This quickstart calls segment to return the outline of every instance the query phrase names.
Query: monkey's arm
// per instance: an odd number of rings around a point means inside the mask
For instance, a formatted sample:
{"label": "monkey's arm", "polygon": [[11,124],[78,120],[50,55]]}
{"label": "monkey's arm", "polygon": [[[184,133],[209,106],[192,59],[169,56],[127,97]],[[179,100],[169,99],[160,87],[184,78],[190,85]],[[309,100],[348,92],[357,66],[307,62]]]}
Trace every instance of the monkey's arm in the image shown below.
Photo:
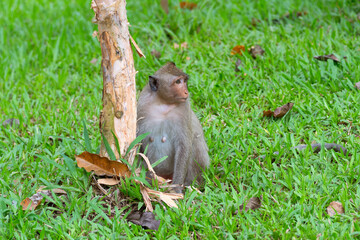
{"label": "monkey's arm", "polygon": [[[328,150],[332,149],[337,152],[343,152],[344,155],[347,155],[347,149],[343,146],[338,144],[332,143],[325,143],[324,146],[324,148]],[[316,153],[320,152],[322,145],[322,144],[317,143],[315,144],[311,144],[311,147],[314,153]],[[309,146],[307,145],[297,145],[299,146],[292,147],[290,150],[294,149],[303,150],[307,148]],[[263,159],[266,157],[266,156],[267,155],[263,155],[258,158]],[[272,154],[276,155],[279,155],[279,152],[275,152]]]}
{"label": "monkey's arm", "polygon": [[196,163],[200,168],[204,169],[208,167],[210,163],[208,152],[208,147],[206,143],[202,127],[200,122],[196,116],[194,112],[192,112],[192,127],[194,136],[192,137],[194,138],[193,143],[193,151]]}

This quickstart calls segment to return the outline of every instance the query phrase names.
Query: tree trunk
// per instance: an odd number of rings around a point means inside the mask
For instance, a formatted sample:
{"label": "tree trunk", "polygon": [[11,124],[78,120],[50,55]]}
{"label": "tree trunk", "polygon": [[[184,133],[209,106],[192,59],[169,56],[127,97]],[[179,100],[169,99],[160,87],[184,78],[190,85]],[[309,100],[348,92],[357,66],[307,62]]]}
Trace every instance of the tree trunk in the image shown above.
{"label": "tree trunk", "polygon": [[[95,17],[93,21],[98,24],[98,37],[101,46],[102,58],[101,66],[103,74],[103,108],[100,114],[100,130],[102,134],[108,141],[117,158],[123,157],[130,144],[136,138],[136,99],[135,72],[132,49],[130,43],[130,36],[128,28],[128,23],[126,11],[126,0],[92,0],[92,8],[95,13]],[[108,155],[102,140],[100,151],[100,156],[108,156]],[[120,157],[118,153],[114,137],[112,133],[117,137],[120,147]],[[132,159],[127,159],[132,163]]]}

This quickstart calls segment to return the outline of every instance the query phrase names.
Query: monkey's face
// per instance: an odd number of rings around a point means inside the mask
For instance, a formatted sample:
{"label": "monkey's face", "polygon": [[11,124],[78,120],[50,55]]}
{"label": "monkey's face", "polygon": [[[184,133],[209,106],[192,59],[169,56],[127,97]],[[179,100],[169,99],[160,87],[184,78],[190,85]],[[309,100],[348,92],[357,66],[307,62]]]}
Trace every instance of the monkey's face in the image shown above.
{"label": "monkey's face", "polygon": [[189,96],[187,85],[188,76],[185,74],[179,76],[175,76],[170,74],[164,74],[160,77],[156,76],[149,76],[149,82],[151,90],[155,92],[164,101],[169,104],[173,104],[186,102]]}
{"label": "monkey's face", "polygon": [[170,92],[172,96],[168,96],[171,98],[173,98],[174,102],[178,103],[185,102],[189,96],[187,84],[187,77],[185,76],[180,76],[176,78],[172,80],[172,81],[170,84]]}

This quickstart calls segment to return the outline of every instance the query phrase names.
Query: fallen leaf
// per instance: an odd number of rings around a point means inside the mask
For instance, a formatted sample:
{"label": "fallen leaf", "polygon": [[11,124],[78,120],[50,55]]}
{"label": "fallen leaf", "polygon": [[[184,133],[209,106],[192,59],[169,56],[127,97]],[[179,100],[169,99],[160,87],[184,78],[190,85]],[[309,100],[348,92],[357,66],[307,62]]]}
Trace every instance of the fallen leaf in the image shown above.
{"label": "fallen leaf", "polygon": [[287,112],[291,110],[294,104],[295,103],[288,103],[284,105],[275,109],[274,113],[274,117],[277,118],[283,117]]}
{"label": "fallen leaf", "polygon": [[151,212],[141,212],[143,213],[137,212],[135,212],[128,215],[127,220],[137,225],[139,225],[143,227],[145,229],[158,230],[160,224],[160,220],[156,220],[155,217],[155,215]]}
{"label": "fallen leaf", "polygon": [[232,48],[231,53],[231,55],[239,54],[240,56],[243,54],[241,53],[245,51],[245,46],[243,45],[236,45],[236,46]]}
{"label": "fallen leaf", "polygon": [[188,43],[186,42],[181,43],[180,45],[176,43],[174,43],[174,48],[176,49],[181,48],[179,49],[184,49],[188,48]]}
{"label": "fallen leaf", "polygon": [[180,193],[167,193],[154,190],[150,189],[145,187],[145,188],[149,195],[150,196],[157,198],[164,202],[170,207],[178,208],[178,207],[174,200],[181,199],[183,199],[184,195]]}
{"label": "fallen leaf", "polygon": [[99,155],[90,153],[88,152],[84,152],[79,155],[75,156],[76,158],[78,167],[83,168],[88,172],[93,171],[97,175],[101,176],[105,175],[110,176],[117,176],[124,177],[124,176],[128,177],[132,174],[131,173],[126,164],[121,163],[121,162],[109,160],[107,157],[100,157]]}
{"label": "fallen leaf", "polygon": [[9,119],[8,119],[4,121],[3,121],[2,125],[5,127],[9,126],[12,127],[16,127],[20,125],[20,123],[19,119],[11,118]]}
{"label": "fallen leaf", "polygon": [[159,184],[163,184],[167,182],[166,179],[163,178],[157,175],[152,167],[150,162],[148,158],[143,153],[139,153],[136,155],[140,155],[143,159],[145,162],[147,166],[149,172],[150,170],[152,178],[152,179],[156,179],[157,180]]}
{"label": "fallen leaf", "polygon": [[158,51],[154,49],[154,50],[151,51],[151,55],[158,59],[161,57],[161,53]]}
{"label": "fallen leaf", "polygon": [[331,202],[327,208],[327,214],[328,212],[329,216],[333,216],[337,214],[343,214],[345,212],[343,206],[340,202],[336,201],[332,201],[334,202]]}
{"label": "fallen leaf", "polygon": [[187,9],[191,10],[197,7],[197,4],[196,3],[188,2],[180,2],[180,8],[183,9]]}
{"label": "fallen leaf", "polygon": [[96,64],[98,60],[97,58],[93,58],[90,62],[91,64],[96,65]]}
{"label": "fallen leaf", "polygon": [[239,66],[243,65],[242,64],[242,61],[239,59],[238,58],[235,64],[235,72],[239,72],[240,71]]}
{"label": "fallen leaf", "polygon": [[22,207],[23,210],[34,210],[40,203],[42,199],[42,198],[38,200],[32,200],[31,198],[27,198],[25,199],[20,203]]}
{"label": "fallen leaf", "polygon": [[[245,212],[251,209],[251,210],[255,210],[261,207],[261,199],[258,197],[253,197],[249,199],[246,204],[245,209],[243,204],[239,206],[239,210],[240,212],[245,211]],[[235,211],[234,214],[238,214],[238,211]]]}
{"label": "fallen leaf", "polygon": [[334,54],[330,54],[328,55],[314,56],[314,59],[321,61],[326,61],[330,59],[334,61],[335,62],[340,62],[340,61]]}
{"label": "fallen leaf", "polygon": [[248,51],[254,59],[258,58],[256,57],[260,55],[261,56],[263,56],[265,52],[260,45],[254,45],[256,46],[252,46],[249,50],[248,48]]}
{"label": "fallen leaf", "polygon": [[356,82],[358,83],[355,83],[355,87],[358,89],[360,89],[360,82]]}
{"label": "fallen leaf", "polygon": [[130,39],[135,48],[137,52],[141,59],[141,57],[147,58],[146,57],[143,53],[139,47],[136,43],[135,41],[129,33],[129,35]]}
{"label": "fallen leaf", "polygon": [[145,206],[146,206],[146,211],[148,211],[153,212],[153,208],[151,202],[147,189],[141,182],[140,184],[140,191],[143,197]]}
{"label": "fallen leaf", "polygon": [[[66,192],[64,190],[60,189],[54,189],[52,190],[38,190],[38,192],[32,196],[23,200],[20,204],[21,204],[23,210],[34,210],[41,202],[44,197],[44,195],[51,196],[51,192],[53,191],[55,193],[66,194]],[[41,189],[41,187],[39,188]],[[44,188],[43,186],[42,188]]]}
{"label": "fallen leaf", "polygon": [[110,178],[100,178],[102,179],[98,179],[97,182],[102,185],[112,186],[115,185],[119,184],[121,181],[120,179]]}
{"label": "fallen leaf", "polygon": [[168,0],[161,0],[160,4],[162,8],[165,12],[167,15],[169,12],[169,5]]}
{"label": "fallen leaf", "polygon": [[274,112],[270,110],[266,110],[268,111],[263,111],[263,117],[273,117],[274,116]]}

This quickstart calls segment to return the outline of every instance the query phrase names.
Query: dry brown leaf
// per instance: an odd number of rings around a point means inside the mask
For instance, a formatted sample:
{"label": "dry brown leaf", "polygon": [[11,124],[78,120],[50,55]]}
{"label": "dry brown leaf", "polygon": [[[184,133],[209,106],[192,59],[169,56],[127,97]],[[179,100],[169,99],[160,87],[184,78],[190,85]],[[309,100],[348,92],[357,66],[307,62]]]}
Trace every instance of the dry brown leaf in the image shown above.
{"label": "dry brown leaf", "polygon": [[331,202],[327,208],[327,214],[328,212],[329,216],[333,216],[337,214],[343,214],[345,212],[343,206],[340,202],[336,201],[332,201],[334,202]]}
{"label": "dry brown leaf", "polygon": [[150,189],[145,187],[146,190],[149,194],[149,196],[155,197],[159,199],[164,202],[170,207],[178,208],[177,204],[175,203],[174,198],[175,200],[179,199],[183,199],[183,194],[179,193],[166,193]]}
{"label": "dry brown leaf", "polygon": [[21,205],[23,210],[34,210],[41,202],[42,198],[38,200],[31,200],[31,198],[28,198],[24,199],[21,203]]}
{"label": "dry brown leaf", "polygon": [[98,179],[97,182],[102,185],[112,186],[115,185],[119,184],[121,181],[120,179],[110,178],[100,178],[102,179]]}
{"label": "dry brown leaf", "polygon": [[188,2],[180,2],[180,8],[184,9],[188,9],[191,10],[197,7],[197,4],[196,3]]}
{"label": "dry brown leaf", "polygon": [[96,30],[92,33],[92,37],[98,37],[98,32]]}
{"label": "dry brown leaf", "polygon": [[254,59],[256,59],[258,55],[259,56],[263,56],[265,52],[260,45],[254,45],[256,46],[252,46],[249,50],[248,48],[248,51]]}
{"label": "dry brown leaf", "polygon": [[100,157],[99,155],[90,153],[88,152],[84,152],[79,155],[75,156],[76,158],[78,167],[83,168],[87,171],[89,172],[94,171],[95,174],[101,176],[105,175],[110,176],[128,177],[132,174],[131,173],[126,164],[121,163],[116,161],[109,160],[108,158],[104,157]]}
{"label": "dry brown leaf", "polygon": [[235,45],[237,46],[233,47],[230,54],[233,55],[239,54],[241,56],[245,50],[245,46],[243,45]]}
{"label": "dry brown leaf", "polygon": [[340,62],[340,61],[334,54],[330,54],[328,55],[314,56],[314,59],[321,61],[325,61],[329,60],[329,59],[334,61],[335,62]]}
{"label": "dry brown leaf", "polygon": [[129,33],[129,36],[131,40],[131,41],[135,48],[139,56],[142,57],[146,58],[146,57],[143,53],[139,47],[136,43],[135,41]]}
{"label": "dry brown leaf", "polygon": [[263,117],[273,117],[274,116],[274,112],[270,110],[265,110],[267,111],[263,111]]}
{"label": "dry brown leaf", "polygon": [[277,118],[283,117],[287,112],[291,110],[294,104],[294,103],[289,102],[291,103],[288,103],[282,106],[275,109],[274,113],[274,117]]}
{"label": "dry brown leaf", "polygon": [[356,82],[358,83],[355,83],[355,87],[358,89],[360,89],[360,82]]}
{"label": "dry brown leaf", "polygon": [[167,15],[169,12],[169,5],[168,0],[161,0],[160,4],[162,8],[165,12]]}
{"label": "dry brown leaf", "polygon": [[40,190],[46,187],[42,186],[34,195],[30,197],[25,199],[20,203],[22,207],[23,210],[34,210],[41,202],[44,197],[44,195],[51,196],[51,192],[53,191],[55,193],[62,194],[66,194],[66,192],[65,191],[61,189],[45,190]]}
{"label": "dry brown leaf", "polygon": [[140,185],[140,191],[143,197],[146,208],[146,212],[147,211],[153,212],[153,208],[151,202],[147,189],[141,182]]}
{"label": "dry brown leaf", "polygon": [[167,183],[167,180],[157,175],[152,167],[150,162],[148,158],[143,153],[139,153],[136,155],[140,155],[144,160],[146,164],[149,171],[151,172],[152,178],[157,179],[158,183],[161,184]]}

